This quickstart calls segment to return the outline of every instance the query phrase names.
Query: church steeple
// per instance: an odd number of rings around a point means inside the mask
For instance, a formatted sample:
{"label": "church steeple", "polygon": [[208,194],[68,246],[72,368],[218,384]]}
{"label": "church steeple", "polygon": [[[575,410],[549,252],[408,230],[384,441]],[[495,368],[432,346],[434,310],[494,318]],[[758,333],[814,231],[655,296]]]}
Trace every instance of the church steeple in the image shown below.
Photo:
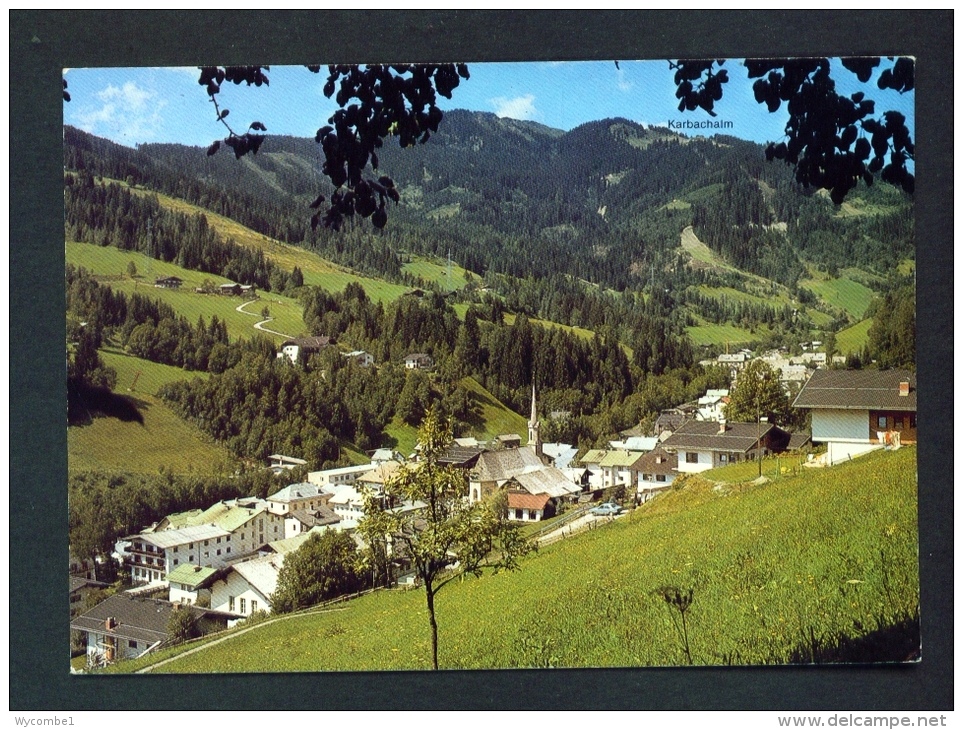
{"label": "church steeple", "polygon": [[531,413],[530,419],[528,425],[529,429],[528,434],[528,443],[534,449],[536,454],[540,457],[542,456],[542,445],[539,433],[539,421],[537,415],[536,393],[534,380],[533,378]]}

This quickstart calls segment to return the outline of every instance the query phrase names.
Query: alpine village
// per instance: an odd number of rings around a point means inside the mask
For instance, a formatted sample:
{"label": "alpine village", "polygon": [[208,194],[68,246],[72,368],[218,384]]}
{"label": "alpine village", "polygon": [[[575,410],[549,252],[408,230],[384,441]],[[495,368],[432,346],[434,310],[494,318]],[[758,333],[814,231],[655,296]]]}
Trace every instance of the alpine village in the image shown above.
{"label": "alpine village", "polygon": [[767,158],[765,146],[722,134],[703,136],[611,117],[566,131],[486,113],[453,110],[423,144],[386,143],[377,151],[387,216],[319,221],[318,192],[336,201],[315,140],[265,134],[250,155],[172,144],[120,145],[68,126],[64,128],[68,446],[70,663],[72,672],[240,672],[587,667],[913,661],[919,658],[913,195],[879,178],[853,187],[839,204],[825,190],[796,183],[792,166]]}

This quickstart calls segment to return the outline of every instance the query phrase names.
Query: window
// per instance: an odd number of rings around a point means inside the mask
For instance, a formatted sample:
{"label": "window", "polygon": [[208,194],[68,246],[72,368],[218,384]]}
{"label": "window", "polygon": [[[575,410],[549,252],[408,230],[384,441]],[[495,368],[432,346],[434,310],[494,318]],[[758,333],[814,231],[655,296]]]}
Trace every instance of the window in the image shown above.
{"label": "window", "polygon": [[175,565],[175,566],[179,564],[179,559],[175,558],[173,561],[173,565]]}
{"label": "window", "polygon": [[188,549],[193,549],[193,543],[189,543]]}
{"label": "window", "polygon": [[205,551],[204,553],[204,557],[209,557],[209,551]]}
{"label": "window", "polygon": [[698,462],[698,452],[686,452],[686,463],[694,464]]}
{"label": "window", "polygon": [[239,599],[239,606],[241,614],[246,613],[246,599],[242,597],[242,598]]}
{"label": "window", "polygon": [[217,549],[216,551],[216,555],[221,555],[221,549]]}
{"label": "window", "polygon": [[228,606],[228,610],[232,612],[235,610],[235,597],[231,595],[230,597],[229,595]]}
{"label": "window", "polygon": [[658,474],[660,475],[656,475],[656,481],[659,482],[665,482],[666,480],[666,475],[662,474]]}
{"label": "window", "polygon": [[209,545],[209,541],[207,540],[204,541],[204,546],[208,546]]}
{"label": "window", "polygon": [[251,604],[251,609],[252,613],[257,611],[258,609],[258,604],[257,600],[252,599]]}
{"label": "window", "polygon": [[887,420],[886,416],[879,416],[877,420],[878,422],[878,427],[881,428],[886,428],[887,426]]}
{"label": "window", "polygon": [[727,455],[725,454],[720,454],[719,457],[720,462],[724,462],[723,463],[727,462]]}
{"label": "window", "polygon": [[900,415],[896,417],[894,417],[893,426],[895,430],[903,430],[903,419]]}
{"label": "window", "polygon": [[129,640],[129,648],[134,649],[138,648],[138,644],[137,641],[133,640]]}
{"label": "window", "polygon": [[219,544],[221,543],[221,539],[219,536],[216,540],[216,543]]}
{"label": "window", "polygon": [[174,554],[179,552],[179,549],[176,545],[173,549]]}
{"label": "window", "polygon": [[226,553],[229,554],[230,554],[231,550],[231,547],[227,547],[226,549]]}
{"label": "window", "polygon": [[521,520],[522,518],[522,509],[516,509],[515,512],[515,519],[517,520]]}

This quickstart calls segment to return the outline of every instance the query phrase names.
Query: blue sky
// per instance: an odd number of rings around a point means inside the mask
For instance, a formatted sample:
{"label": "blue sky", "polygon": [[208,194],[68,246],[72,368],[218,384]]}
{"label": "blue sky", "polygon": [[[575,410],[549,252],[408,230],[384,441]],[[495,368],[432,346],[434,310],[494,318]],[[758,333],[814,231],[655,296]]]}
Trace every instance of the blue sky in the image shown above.
{"label": "blue sky", "polygon": [[[665,126],[669,120],[710,120],[704,111],[678,112],[672,73],[666,61],[619,61],[619,68],[612,62],[469,63],[471,78],[454,90],[452,100],[440,99],[442,109],[464,108],[534,121],[566,131],[596,118],[623,117],[642,123]],[[197,68],[167,68],[70,69],[65,73],[72,101],[64,104],[64,122],[127,146],[150,142],[173,142],[204,147],[225,135],[204,89],[197,84]],[[275,66],[269,71],[270,86],[259,88],[224,84],[218,103],[231,111],[228,120],[239,134],[253,121],[261,121],[271,134],[311,137],[337,107],[321,93],[327,73],[314,74],[303,67]],[[759,142],[780,141],[786,121],[785,107],[772,114],[755,102],[745,69],[737,59],[726,62],[730,80],[724,87],[724,98],[716,104],[717,119],[733,122],[724,133]],[[893,108],[903,112],[914,135],[913,113],[914,93],[881,92],[872,81],[864,87],[848,72],[836,63],[837,90],[847,94],[863,88],[877,103],[877,112]]]}

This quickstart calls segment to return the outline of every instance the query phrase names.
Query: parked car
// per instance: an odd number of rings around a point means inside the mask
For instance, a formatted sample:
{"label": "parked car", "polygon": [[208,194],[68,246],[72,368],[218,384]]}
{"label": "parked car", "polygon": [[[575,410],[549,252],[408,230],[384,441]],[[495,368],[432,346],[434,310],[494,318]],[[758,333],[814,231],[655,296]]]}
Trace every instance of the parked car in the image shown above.
{"label": "parked car", "polygon": [[611,502],[609,503],[604,503],[590,510],[591,514],[599,516],[614,516],[619,514],[623,511],[621,506]]}

